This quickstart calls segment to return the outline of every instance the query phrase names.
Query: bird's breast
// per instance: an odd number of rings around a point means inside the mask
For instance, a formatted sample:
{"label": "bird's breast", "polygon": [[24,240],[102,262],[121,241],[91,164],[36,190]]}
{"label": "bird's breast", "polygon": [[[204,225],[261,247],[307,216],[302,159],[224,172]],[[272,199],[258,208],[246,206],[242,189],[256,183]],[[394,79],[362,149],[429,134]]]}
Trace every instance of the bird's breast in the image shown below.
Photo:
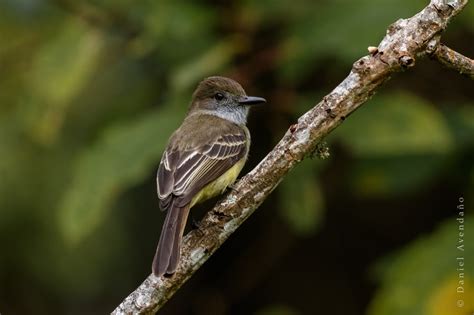
{"label": "bird's breast", "polygon": [[194,196],[191,202],[191,207],[198,203],[199,203],[223,193],[228,186],[233,184],[237,178],[245,163],[248,156],[245,156],[235,164],[232,167],[219,177],[210,183],[205,186],[201,191]]}

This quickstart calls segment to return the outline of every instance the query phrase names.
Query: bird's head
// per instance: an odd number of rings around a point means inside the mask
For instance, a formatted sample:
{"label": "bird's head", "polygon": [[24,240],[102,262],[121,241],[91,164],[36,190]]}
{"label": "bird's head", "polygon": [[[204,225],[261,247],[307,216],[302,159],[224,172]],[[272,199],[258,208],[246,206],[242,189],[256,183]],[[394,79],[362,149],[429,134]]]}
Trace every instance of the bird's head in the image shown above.
{"label": "bird's head", "polygon": [[250,105],[260,104],[266,102],[265,98],[251,96],[247,96],[245,91],[240,84],[233,80],[225,77],[215,76],[207,78],[200,82],[194,93],[189,111],[190,113],[195,112],[202,112],[215,115],[232,121],[239,124],[245,124],[248,111]]}

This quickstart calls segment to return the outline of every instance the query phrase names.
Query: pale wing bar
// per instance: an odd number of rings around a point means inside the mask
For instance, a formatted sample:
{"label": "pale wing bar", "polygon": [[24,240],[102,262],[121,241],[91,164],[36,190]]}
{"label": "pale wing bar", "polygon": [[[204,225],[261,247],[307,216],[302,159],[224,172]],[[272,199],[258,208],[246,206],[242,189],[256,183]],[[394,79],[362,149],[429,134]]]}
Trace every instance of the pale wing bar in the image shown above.
{"label": "pale wing bar", "polygon": [[158,196],[160,200],[160,206],[162,210],[166,210],[169,206],[173,197],[180,197],[179,205],[183,205],[189,202],[194,194],[203,187],[217,178],[230,168],[245,155],[247,148],[245,134],[228,134],[220,137],[213,143],[194,150],[190,150],[182,152],[174,151],[165,151],[160,164],[157,175],[157,184]]}

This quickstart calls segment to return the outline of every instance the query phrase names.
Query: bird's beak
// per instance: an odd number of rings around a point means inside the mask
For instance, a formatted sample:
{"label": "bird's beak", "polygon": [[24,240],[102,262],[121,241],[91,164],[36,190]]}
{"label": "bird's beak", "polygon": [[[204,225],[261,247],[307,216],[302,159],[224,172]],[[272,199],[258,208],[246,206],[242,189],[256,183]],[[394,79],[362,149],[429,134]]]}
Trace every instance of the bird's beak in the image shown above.
{"label": "bird's beak", "polygon": [[239,100],[239,104],[242,105],[254,105],[264,103],[267,101],[264,98],[251,96],[244,96]]}

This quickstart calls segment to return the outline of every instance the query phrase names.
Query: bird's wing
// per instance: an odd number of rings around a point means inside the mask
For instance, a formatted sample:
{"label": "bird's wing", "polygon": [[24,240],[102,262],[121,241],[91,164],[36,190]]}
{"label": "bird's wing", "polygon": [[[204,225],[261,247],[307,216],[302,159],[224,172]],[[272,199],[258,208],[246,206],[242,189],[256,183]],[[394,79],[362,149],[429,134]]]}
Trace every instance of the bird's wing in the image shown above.
{"label": "bird's wing", "polygon": [[191,148],[181,151],[174,148],[168,148],[163,155],[159,167],[157,175],[157,186],[158,196],[160,200],[160,206],[162,210],[168,209],[173,198],[178,196],[180,205],[184,205],[190,202],[196,193],[200,191],[204,186],[216,179],[224,173],[245,156],[247,149],[246,137],[244,131],[237,133],[230,133],[217,137],[214,141],[199,147]]}

